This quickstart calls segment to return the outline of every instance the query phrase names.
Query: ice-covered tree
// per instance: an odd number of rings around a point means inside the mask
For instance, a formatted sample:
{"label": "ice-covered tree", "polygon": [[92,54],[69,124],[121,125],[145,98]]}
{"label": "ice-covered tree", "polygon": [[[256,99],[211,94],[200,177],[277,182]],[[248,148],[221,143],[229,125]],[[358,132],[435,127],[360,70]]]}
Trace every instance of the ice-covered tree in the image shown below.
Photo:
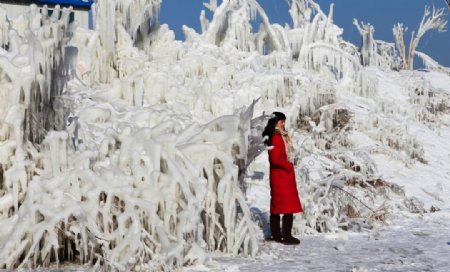
{"label": "ice-covered tree", "polygon": [[375,40],[374,35],[375,30],[373,26],[368,23],[364,24],[363,22],[359,23],[355,18],[353,23],[357,28],[361,36],[361,45],[359,49],[361,64],[364,66],[377,66],[384,69],[393,69],[397,70],[399,65],[399,59],[396,53],[395,44],[379,40]]}
{"label": "ice-covered tree", "polygon": [[355,18],[352,23],[357,27],[362,39],[362,43],[360,51],[362,64],[366,66],[371,65],[375,65],[376,63],[376,44],[374,38],[374,28],[372,25],[361,22],[361,26],[359,23]]}
{"label": "ice-covered tree", "polygon": [[396,45],[402,59],[402,68],[409,70],[413,69],[414,54],[419,43],[421,39],[425,33],[431,30],[436,30],[440,32],[444,32],[447,22],[444,18],[445,14],[443,9],[437,9],[437,10],[433,7],[432,13],[427,5],[426,5],[423,17],[418,30],[412,32],[410,42],[408,47],[406,46],[405,42],[404,33],[408,30],[400,23],[394,25],[393,30]]}

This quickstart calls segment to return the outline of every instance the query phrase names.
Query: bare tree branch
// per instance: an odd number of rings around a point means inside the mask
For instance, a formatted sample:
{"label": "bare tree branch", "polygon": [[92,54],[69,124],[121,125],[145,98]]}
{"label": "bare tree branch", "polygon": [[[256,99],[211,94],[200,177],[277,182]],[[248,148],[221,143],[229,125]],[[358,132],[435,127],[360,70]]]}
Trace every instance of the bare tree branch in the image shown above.
{"label": "bare tree branch", "polygon": [[352,194],[342,188],[342,187],[332,184],[331,187],[337,189],[341,190],[343,192],[360,203],[368,209],[373,213],[375,213],[375,211],[365,203]]}
{"label": "bare tree branch", "polygon": [[400,53],[400,56],[402,61],[402,65],[403,69],[405,67],[406,55],[406,49],[404,39],[404,32],[408,31],[407,30],[407,28],[405,29],[401,23],[397,23],[399,24],[394,25],[393,32],[396,46]]}

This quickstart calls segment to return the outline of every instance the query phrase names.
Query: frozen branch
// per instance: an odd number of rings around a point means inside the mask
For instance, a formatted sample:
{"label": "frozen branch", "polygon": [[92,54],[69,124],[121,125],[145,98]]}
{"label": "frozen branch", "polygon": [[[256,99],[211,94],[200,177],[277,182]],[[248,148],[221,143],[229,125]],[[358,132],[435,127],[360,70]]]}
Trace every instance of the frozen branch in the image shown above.
{"label": "frozen branch", "polygon": [[411,38],[408,51],[407,55],[406,52],[404,37],[404,32],[402,24],[398,24],[394,26],[393,31],[394,36],[396,43],[401,55],[403,62],[403,69],[413,69],[413,64],[414,54],[417,47],[421,39],[428,31],[433,30],[437,30],[438,32],[442,32],[446,31],[447,20],[444,19],[445,14],[443,9],[439,9],[437,10],[433,7],[432,13],[427,5],[426,5],[423,17],[417,32],[412,32]]}
{"label": "frozen branch", "polygon": [[450,75],[450,69],[441,65],[436,61],[426,54],[422,52],[420,52],[416,50],[415,53],[415,55],[422,59],[423,63],[427,69],[444,73]]}
{"label": "frozen branch", "polygon": [[202,4],[212,12],[215,12],[217,8],[217,0],[210,0],[210,2],[208,3],[204,3]]}
{"label": "frozen branch", "polygon": [[404,39],[404,33],[407,29],[408,28],[405,29],[401,23],[397,23],[399,24],[394,25],[393,32],[396,46],[400,53],[400,56],[403,63],[402,66],[404,67],[406,59],[406,49]]}
{"label": "frozen branch", "polygon": [[373,213],[374,213],[374,210],[370,207],[364,202],[358,198],[354,195],[345,190],[340,186],[333,184],[332,183],[331,187],[337,189],[341,191],[352,198],[353,199],[360,203]]}
{"label": "frozen branch", "polygon": [[357,27],[362,39],[362,45],[360,50],[362,63],[365,66],[373,65],[377,65],[377,59],[376,61],[377,51],[376,53],[377,48],[373,35],[374,31],[374,27],[372,25],[361,22],[361,26],[359,23],[355,18],[352,23]]}
{"label": "frozen branch", "polygon": [[327,17],[323,12],[318,4],[311,0],[291,0],[291,7],[289,11],[291,15],[293,22],[293,28],[299,28],[310,22],[314,14],[318,14],[320,16],[324,19]]}

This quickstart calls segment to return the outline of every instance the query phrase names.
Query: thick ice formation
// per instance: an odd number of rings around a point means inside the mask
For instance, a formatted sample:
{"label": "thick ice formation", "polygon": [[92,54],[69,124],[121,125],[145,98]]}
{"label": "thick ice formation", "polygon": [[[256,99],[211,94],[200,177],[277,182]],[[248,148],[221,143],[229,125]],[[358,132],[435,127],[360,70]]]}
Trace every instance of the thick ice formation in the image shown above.
{"label": "thick ice formation", "polygon": [[434,60],[429,56],[422,52],[416,51],[413,53],[422,59],[423,63],[426,68],[434,71],[446,73],[449,75],[450,75],[450,69],[441,65],[436,61]]}
{"label": "thick ice formation", "polygon": [[[206,250],[218,250],[234,253],[255,254],[257,249],[256,236],[243,195],[239,188],[236,166],[229,154],[234,145],[239,145],[238,125],[244,127],[247,120],[234,116],[223,117],[203,126],[198,126],[186,117],[181,118],[185,112],[180,112],[161,106],[143,108],[130,116],[123,112],[115,111],[112,115],[123,115],[113,123],[104,118],[104,112],[112,109],[103,109],[89,105],[87,101],[77,101],[86,104],[80,111],[87,112],[89,116],[80,115],[80,134],[84,136],[77,153],[70,147],[74,142],[66,132],[51,132],[43,143],[44,156],[38,160],[43,171],[30,182],[25,200],[21,204],[19,212],[3,222],[14,225],[14,229],[2,229],[2,256],[10,256],[4,261],[7,266],[34,267],[60,260],[74,261],[124,270],[147,264],[146,269],[177,266],[202,261],[205,257],[202,252]],[[126,124],[128,119],[140,121],[133,128]],[[95,131],[102,131],[107,123],[111,126],[101,135],[95,135]],[[88,147],[96,142],[101,143],[95,151]],[[14,232],[13,239],[4,238]]]}
{"label": "thick ice formation", "polygon": [[[202,34],[185,26],[186,42],[176,41],[168,25],[160,25],[156,17],[160,0],[100,0],[95,4],[96,26],[94,31],[83,29],[72,30],[67,21],[69,10],[54,13],[51,18],[33,6],[28,14],[11,20],[0,9],[0,95],[6,99],[0,99],[0,268],[32,268],[70,261],[106,270],[169,270],[179,266],[204,262],[209,251],[256,255],[260,231],[251,219],[249,205],[257,205],[246,196],[252,188],[246,175],[260,164],[267,170],[267,162],[258,157],[264,150],[258,137],[267,117],[251,118],[279,108],[289,115],[288,124],[298,148],[298,181],[305,212],[295,220],[295,230],[304,233],[368,229],[387,218],[394,209],[424,212],[431,209],[419,200],[405,195],[405,190],[388,181],[379,173],[373,156],[382,155],[394,159],[407,167],[428,162],[423,143],[416,138],[409,124],[434,126],[449,110],[449,90],[431,84],[427,74],[417,72],[393,74],[389,69],[398,69],[399,54],[393,45],[374,40],[371,25],[355,23],[364,39],[361,49],[341,39],[342,30],[333,23],[333,5],[327,16],[313,0],[292,0],[291,5],[292,27],[283,27],[271,23],[256,0],[224,0],[219,4],[213,0],[204,5],[213,13],[210,22],[203,11],[200,15]],[[431,70],[448,71],[425,55],[421,55]],[[407,84],[393,90],[388,82],[398,77]],[[262,24],[256,32],[249,21],[261,16]],[[391,204],[387,199],[396,199],[399,203]],[[72,79],[62,92],[68,77]]]}
{"label": "thick ice formation", "polygon": [[[201,127],[190,119],[188,110],[173,114],[168,106],[145,108],[131,116],[110,107],[103,108],[93,104],[80,109],[69,106],[84,103],[83,98],[72,102],[70,96],[65,96],[67,111],[76,116],[65,116],[63,112],[56,114],[60,118],[69,117],[67,131],[48,133],[38,152],[29,142],[23,142],[23,124],[27,124],[23,111],[38,108],[38,113],[57,109],[56,97],[62,90],[62,85],[38,96],[26,97],[35,90],[29,87],[10,90],[12,106],[6,105],[8,112],[3,126],[13,128],[16,135],[15,141],[2,143],[2,187],[6,189],[1,199],[3,214],[1,244],[2,265],[6,267],[31,267],[69,260],[123,270],[138,267],[142,264],[155,268],[178,266],[204,260],[203,250],[214,250],[255,255],[257,251],[256,233],[243,194],[240,190],[237,161],[245,160],[250,120],[253,114],[253,105],[247,110],[219,118]],[[136,78],[134,69],[121,60],[131,61],[128,50],[132,48],[134,40],[129,38],[125,28],[134,24],[117,26],[119,41],[108,44],[103,37],[97,38],[97,33],[87,33],[93,36],[80,51],[81,55],[92,50],[106,62],[92,62],[91,68],[111,70],[104,78],[101,73],[94,74],[93,80],[104,81],[118,73],[110,64],[116,61],[120,66],[120,77]],[[62,36],[53,38],[58,48],[49,47],[50,55],[38,60],[54,60],[53,54],[62,53],[66,39]],[[125,92],[126,97],[119,96],[132,106],[142,106],[145,101],[136,94]],[[27,83],[12,74],[11,62],[5,61],[2,71],[9,71],[12,84]],[[117,115],[139,121],[142,127],[120,124]],[[54,79],[51,73],[61,70],[49,65],[50,72],[41,76],[44,84]],[[65,10],[60,22],[53,19],[63,29],[67,29],[67,14]],[[100,136],[90,127],[100,124],[99,131],[110,125],[105,134]],[[18,166],[10,161],[13,152],[20,161]],[[17,49],[11,41],[8,54],[16,53]],[[39,47],[34,54],[44,54],[47,48]],[[42,96],[53,101],[45,104],[40,103]],[[25,159],[21,147],[28,148]],[[198,158],[199,151],[206,154]],[[31,136],[40,135],[32,131]],[[102,7],[99,2],[100,15]]]}

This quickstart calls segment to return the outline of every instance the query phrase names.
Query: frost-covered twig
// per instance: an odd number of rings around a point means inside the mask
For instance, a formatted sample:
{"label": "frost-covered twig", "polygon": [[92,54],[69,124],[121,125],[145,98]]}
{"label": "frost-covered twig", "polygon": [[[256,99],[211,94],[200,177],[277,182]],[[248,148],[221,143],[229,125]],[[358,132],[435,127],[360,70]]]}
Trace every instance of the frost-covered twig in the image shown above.
{"label": "frost-covered twig", "polygon": [[204,3],[202,4],[210,10],[210,11],[215,12],[217,8],[217,0],[210,0],[210,2],[208,3]]}
{"label": "frost-covered twig", "polygon": [[331,187],[339,190],[343,192],[360,203],[363,205],[373,213],[375,212],[374,210],[365,203],[355,196],[342,188],[343,187],[337,186],[339,185],[332,184]]}

